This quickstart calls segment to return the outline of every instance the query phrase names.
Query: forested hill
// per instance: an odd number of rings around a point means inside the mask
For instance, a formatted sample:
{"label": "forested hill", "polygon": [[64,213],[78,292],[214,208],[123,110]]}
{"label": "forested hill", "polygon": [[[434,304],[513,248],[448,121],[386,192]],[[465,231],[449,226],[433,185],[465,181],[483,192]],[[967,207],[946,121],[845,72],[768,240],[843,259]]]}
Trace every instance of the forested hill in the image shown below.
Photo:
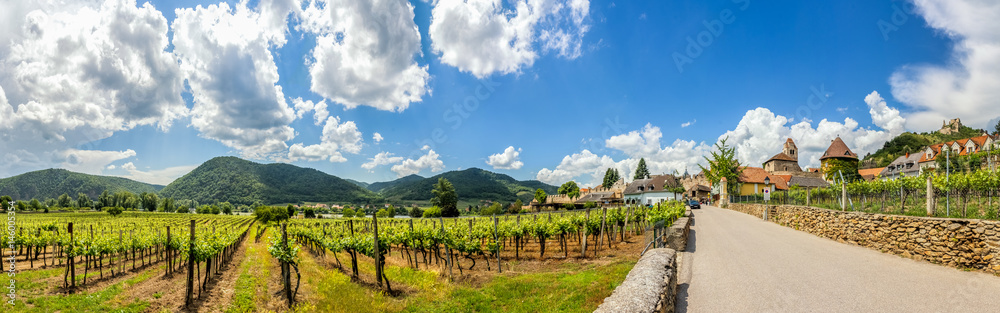
{"label": "forested hill", "polygon": [[171,183],[161,191],[160,196],[178,199],[191,199],[201,203],[228,202],[235,204],[250,205],[258,201],[264,204],[295,203],[300,201],[311,202],[327,202],[364,203],[378,198],[378,195],[353,183],[314,169],[279,163],[261,164],[234,157],[216,157],[204,163],[189,173]]}
{"label": "forested hill", "polygon": [[84,193],[94,200],[105,190],[113,193],[120,191],[127,191],[137,194],[144,192],[155,192],[165,187],[157,185],[153,185],[119,177],[102,176],[79,173],[63,169],[47,169],[26,173],[8,178],[0,179],[0,195],[7,195],[16,200],[44,199],[54,199],[65,193],[75,199],[79,193]]}
{"label": "forested hill", "polygon": [[432,198],[431,190],[440,177],[444,177],[453,184],[460,199],[468,200],[514,201],[519,198],[526,203],[532,198],[536,189],[541,188],[549,194],[556,194],[557,187],[534,180],[518,181],[507,175],[491,172],[477,168],[471,168],[465,170],[447,172],[428,178],[396,184],[381,190],[381,194],[390,200],[428,200]]}
{"label": "forested hill", "polygon": [[937,132],[919,133],[905,132],[885,143],[882,148],[864,158],[863,166],[870,168],[875,168],[888,166],[892,161],[908,152],[913,153],[921,152],[921,148],[931,145],[961,139],[976,137],[982,135],[982,130],[977,130],[963,125],[959,132],[955,134],[942,134]]}
{"label": "forested hill", "polygon": [[424,177],[414,174],[412,174],[392,181],[384,182],[376,182],[371,184],[367,186],[368,189],[375,192],[379,192],[385,189],[390,188],[397,185],[409,183],[419,181],[425,179]]}

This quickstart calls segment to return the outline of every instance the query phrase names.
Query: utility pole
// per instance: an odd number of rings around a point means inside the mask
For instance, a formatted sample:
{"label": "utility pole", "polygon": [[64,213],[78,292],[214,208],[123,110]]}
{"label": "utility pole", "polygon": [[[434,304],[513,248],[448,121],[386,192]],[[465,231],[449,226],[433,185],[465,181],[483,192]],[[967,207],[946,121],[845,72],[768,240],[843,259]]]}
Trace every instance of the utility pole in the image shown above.
{"label": "utility pole", "polygon": [[946,216],[950,216],[950,185],[950,170],[950,146],[946,151],[946,187],[948,187],[946,191]]}

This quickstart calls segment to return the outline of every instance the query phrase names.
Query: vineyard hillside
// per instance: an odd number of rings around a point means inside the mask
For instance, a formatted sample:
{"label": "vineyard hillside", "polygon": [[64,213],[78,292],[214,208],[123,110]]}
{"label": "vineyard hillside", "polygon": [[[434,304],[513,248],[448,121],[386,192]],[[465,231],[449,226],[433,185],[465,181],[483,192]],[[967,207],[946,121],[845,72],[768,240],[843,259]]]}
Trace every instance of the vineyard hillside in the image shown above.
{"label": "vineyard hillside", "polygon": [[398,184],[383,189],[379,192],[386,198],[392,200],[402,200],[413,201],[430,200],[433,196],[431,192],[435,183],[442,177],[450,181],[455,187],[458,195],[461,200],[471,201],[478,200],[505,201],[511,202],[520,199],[526,203],[532,198],[535,190],[540,188],[550,195],[556,193],[557,187],[546,184],[536,180],[519,181],[507,175],[495,173],[477,168],[471,168],[460,171],[451,171],[427,178]]}
{"label": "vineyard hillside", "polygon": [[377,194],[348,181],[310,168],[304,168],[284,163],[262,164],[233,157],[216,157],[204,163],[189,173],[171,183],[160,192],[161,196],[177,199],[189,199],[204,203],[210,203],[227,201],[239,205],[249,205],[259,201],[265,204],[307,202],[365,203],[378,198]]}
{"label": "vineyard hillside", "polygon": [[97,198],[102,192],[106,190],[112,193],[120,191],[127,191],[138,194],[145,192],[155,192],[165,187],[158,185],[153,185],[119,177],[102,176],[79,173],[63,169],[47,169],[26,173],[8,178],[0,179],[0,194],[8,195],[17,200],[44,199],[54,199],[65,193],[74,198],[81,192],[93,199]]}

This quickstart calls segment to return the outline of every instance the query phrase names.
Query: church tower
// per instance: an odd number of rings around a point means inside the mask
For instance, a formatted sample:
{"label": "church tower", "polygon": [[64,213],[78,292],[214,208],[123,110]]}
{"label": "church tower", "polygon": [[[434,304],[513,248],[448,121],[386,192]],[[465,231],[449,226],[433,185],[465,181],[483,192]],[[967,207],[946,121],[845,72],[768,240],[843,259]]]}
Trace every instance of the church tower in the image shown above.
{"label": "church tower", "polygon": [[798,151],[794,141],[790,138],[789,137],[783,147],[783,153],[795,159],[796,163],[798,159]]}

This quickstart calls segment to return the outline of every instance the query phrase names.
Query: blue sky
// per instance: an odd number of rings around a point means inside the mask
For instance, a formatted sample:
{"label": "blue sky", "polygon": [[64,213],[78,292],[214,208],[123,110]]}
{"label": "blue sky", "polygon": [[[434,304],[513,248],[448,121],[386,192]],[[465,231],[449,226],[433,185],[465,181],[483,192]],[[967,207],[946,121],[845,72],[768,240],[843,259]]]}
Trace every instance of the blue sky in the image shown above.
{"label": "blue sky", "polygon": [[[554,184],[573,179],[589,186],[610,166],[630,173],[640,157],[649,159],[653,172],[696,171],[699,160],[721,136],[732,138],[746,163],[758,164],[778,151],[785,138],[794,138],[804,152],[802,163],[810,166],[837,134],[862,155],[903,131],[931,131],[945,118],[961,117],[969,126],[991,129],[996,120],[997,73],[983,70],[998,67],[996,18],[998,6],[985,1],[585,1],[306,1],[265,0],[211,7],[215,1],[152,1],[150,6],[129,1],[109,1],[99,6],[10,4],[9,21],[0,26],[11,44],[0,49],[3,120],[23,129],[9,131],[0,144],[7,162],[0,177],[53,166],[164,184],[210,158],[231,154],[260,162],[286,162],[361,181],[384,181],[412,173],[428,176],[444,171],[477,167]],[[85,120],[41,118],[51,110],[95,113]],[[70,37],[85,42],[77,53],[63,54],[52,43]],[[53,82],[73,91],[69,97],[30,83],[24,77]],[[122,23],[150,28],[127,37],[115,35]],[[90,53],[95,56],[66,67],[52,65]],[[95,33],[81,35],[71,30],[95,25]],[[93,65],[119,63],[136,67],[109,65],[93,71]],[[54,133],[84,134],[61,138]],[[315,109],[322,101],[328,114]]]}

